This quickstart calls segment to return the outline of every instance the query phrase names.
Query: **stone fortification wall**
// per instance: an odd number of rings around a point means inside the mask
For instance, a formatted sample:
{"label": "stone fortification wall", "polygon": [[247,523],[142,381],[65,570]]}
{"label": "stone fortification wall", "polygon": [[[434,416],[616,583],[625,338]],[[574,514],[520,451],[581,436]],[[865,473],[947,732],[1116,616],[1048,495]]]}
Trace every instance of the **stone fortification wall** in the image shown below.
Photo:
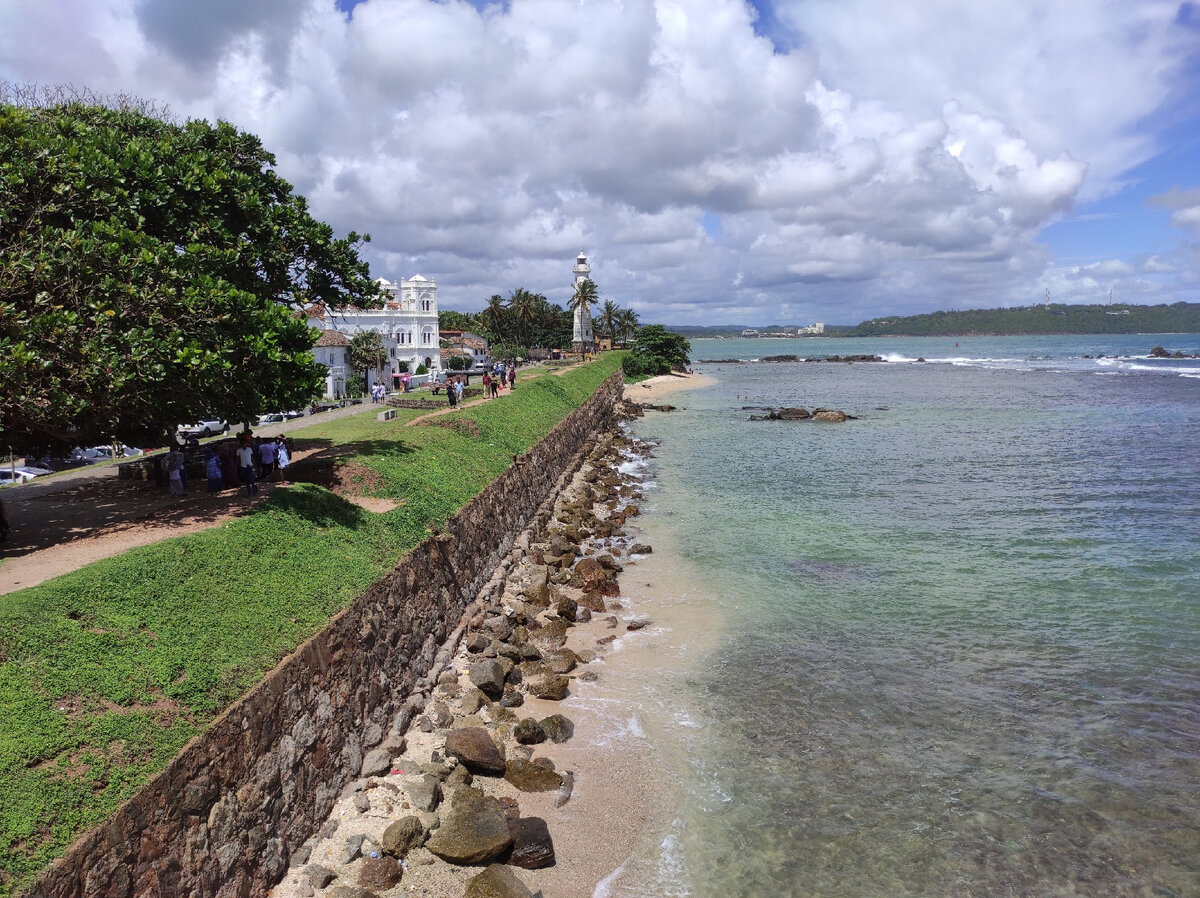
{"label": "stone fortification wall", "polygon": [[501,589],[514,538],[524,529],[548,517],[558,488],[578,465],[593,435],[612,426],[623,382],[619,371],[591,397],[430,538],[411,551],[392,571],[299,648],[185,748],[175,760],[102,825],[76,841],[29,894],[38,898],[127,898],[131,896],[262,896],[285,873],[290,855],[323,823],[341,789],[371,765],[386,762],[454,648],[446,643],[478,596]]}

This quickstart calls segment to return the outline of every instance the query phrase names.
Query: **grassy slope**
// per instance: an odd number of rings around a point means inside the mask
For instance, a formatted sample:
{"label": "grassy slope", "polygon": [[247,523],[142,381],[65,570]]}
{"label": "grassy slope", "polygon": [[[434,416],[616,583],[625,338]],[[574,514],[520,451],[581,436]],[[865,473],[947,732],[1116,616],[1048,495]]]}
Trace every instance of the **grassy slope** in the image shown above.
{"label": "grassy slope", "polygon": [[438,420],[474,422],[455,426],[401,426],[420,412],[402,411],[396,422],[375,422],[373,411],[295,433],[353,450],[345,459],[367,465],[383,477],[376,495],[404,500],[401,506],[381,516],[363,510],[316,486],[304,485],[278,491],[255,513],[207,531],[136,549],[26,590],[0,596],[0,897],[25,885],[79,833],[102,820],[154,774],[221,711],[425,537],[428,527],[449,517],[597,388],[620,365],[616,354],[561,377],[521,378],[513,395]]}

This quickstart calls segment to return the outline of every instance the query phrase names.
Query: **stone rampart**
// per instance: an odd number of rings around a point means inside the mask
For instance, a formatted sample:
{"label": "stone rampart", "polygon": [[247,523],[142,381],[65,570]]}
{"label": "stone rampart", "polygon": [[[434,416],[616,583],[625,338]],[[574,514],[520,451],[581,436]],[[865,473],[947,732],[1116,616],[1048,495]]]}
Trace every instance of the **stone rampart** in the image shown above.
{"label": "stone rampart", "polygon": [[341,789],[360,775],[366,753],[399,738],[453,649],[446,641],[481,594],[500,590],[514,539],[521,531],[549,517],[554,495],[581,461],[594,435],[612,426],[623,380],[618,371],[582,406],[572,413],[435,533],[232,706],[106,822],[78,839],[28,894],[40,898],[130,898],[134,896],[263,896],[285,873],[290,856],[325,819]]}

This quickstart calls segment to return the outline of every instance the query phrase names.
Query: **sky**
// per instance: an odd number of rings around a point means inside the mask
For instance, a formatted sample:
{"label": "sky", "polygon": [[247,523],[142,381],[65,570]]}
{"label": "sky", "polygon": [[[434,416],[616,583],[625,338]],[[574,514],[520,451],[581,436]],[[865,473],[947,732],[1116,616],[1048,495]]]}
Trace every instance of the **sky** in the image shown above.
{"label": "sky", "polygon": [[490,296],[523,287],[566,303],[576,254],[586,251],[600,295],[654,323],[711,325],[852,324],[877,316],[1053,302],[1152,304],[1200,300],[1200,1],[1153,0],[595,0],[0,0],[0,81],[84,86],[102,94],[125,92],[164,103],[180,118],[222,119],[260,136],[282,173],[337,232],[369,232],[372,276],[436,278],[441,308],[478,312]]}

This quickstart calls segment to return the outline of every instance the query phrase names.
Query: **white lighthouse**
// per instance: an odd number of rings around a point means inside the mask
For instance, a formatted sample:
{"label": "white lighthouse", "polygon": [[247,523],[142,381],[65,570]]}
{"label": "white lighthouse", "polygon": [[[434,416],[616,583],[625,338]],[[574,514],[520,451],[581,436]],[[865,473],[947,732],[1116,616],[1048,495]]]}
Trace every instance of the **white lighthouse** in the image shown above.
{"label": "white lighthouse", "polygon": [[[582,351],[590,350],[595,344],[592,322],[590,311],[580,305],[573,312],[573,332],[572,341],[575,348]],[[573,268],[573,285],[578,285],[581,281],[590,280],[591,271],[585,253],[581,250]]]}

